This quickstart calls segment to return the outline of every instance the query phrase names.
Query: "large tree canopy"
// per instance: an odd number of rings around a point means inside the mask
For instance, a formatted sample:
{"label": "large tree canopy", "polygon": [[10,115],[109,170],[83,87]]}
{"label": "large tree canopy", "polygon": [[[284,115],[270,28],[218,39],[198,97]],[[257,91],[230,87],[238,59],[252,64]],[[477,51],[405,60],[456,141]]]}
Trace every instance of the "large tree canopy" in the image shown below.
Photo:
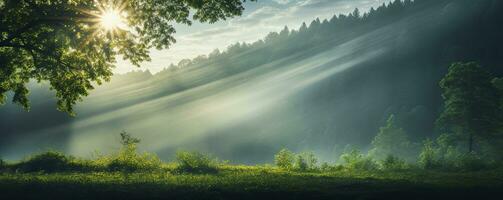
{"label": "large tree canopy", "polygon": [[490,135],[494,134],[498,124],[498,96],[497,91],[491,82],[492,76],[475,62],[468,63],[455,63],[450,66],[447,74],[440,82],[440,86],[442,90],[442,96],[444,100],[444,109],[439,117],[437,123],[442,126],[447,128],[456,129],[464,136],[468,137],[468,146],[470,153],[473,149],[475,137],[484,138],[494,138]]}
{"label": "large tree canopy", "polygon": [[242,14],[244,0],[107,0],[0,0],[0,104],[5,103],[6,93],[11,90],[14,94],[12,101],[28,109],[29,107],[27,83],[32,79],[49,82],[52,90],[56,92],[58,109],[73,114],[73,105],[87,95],[89,90],[93,89],[93,83],[99,84],[110,79],[116,58],[122,57],[138,67],[141,62],[150,60],[149,55],[149,49],[154,48],[160,49],[167,48],[176,41],[173,37],[175,30],[172,24],[176,23],[190,25],[193,20],[212,23]]}

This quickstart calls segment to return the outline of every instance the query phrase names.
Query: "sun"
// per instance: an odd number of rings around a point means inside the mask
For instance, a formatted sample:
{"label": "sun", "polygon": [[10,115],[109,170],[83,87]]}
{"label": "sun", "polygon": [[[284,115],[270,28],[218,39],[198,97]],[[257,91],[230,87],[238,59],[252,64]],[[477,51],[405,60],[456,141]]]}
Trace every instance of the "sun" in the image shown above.
{"label": "sun", "polygon": [[100,23],[101,27],[108,31],[113,30],[120,28],[120,29],[124,29],[126,25],[125,22],[125,13],[115,9],[108,9],[108,10],[101,11],[103,12],[99,15]]}

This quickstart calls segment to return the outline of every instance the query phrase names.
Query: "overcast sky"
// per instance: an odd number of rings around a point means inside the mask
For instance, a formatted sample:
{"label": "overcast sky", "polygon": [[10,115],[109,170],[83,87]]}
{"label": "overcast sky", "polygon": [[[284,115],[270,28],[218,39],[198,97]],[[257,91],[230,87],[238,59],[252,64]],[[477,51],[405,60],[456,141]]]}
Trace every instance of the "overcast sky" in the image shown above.
{"label": "overcast sky", "polygon": [[[207,54],[216,49],[224,50],[229,45],[238,42],[253,42],[266,36],[269,32],[276,31],[280,31],[285,25],[292,29],[298,29],[302,22],[309,23],[318,17],[321,19],[330,18],[335,14],[346,14],[358,7],[362,12],[366,11],[372,7],[376,7],[390,0],[258,0],[258,2],[247,2],[245,5],[245,10],[242,16],[213,24],[203,24],[195,23],[191,26],[181,25],[176,25],[177,33],[174,35],[178,42],[168,49],[159,51],[155,50],[151,51],[152,62],[143,63],[141,69],[143,70],[147,69],[154,73],[159,71],[166,67],[171,63],[178,63],[181,59],[188,58],[192,58],[203,54]],[[116,73],[124,73],[129,71],[138,69],[130,64],[126,61],[119,60],[117,64]]]}

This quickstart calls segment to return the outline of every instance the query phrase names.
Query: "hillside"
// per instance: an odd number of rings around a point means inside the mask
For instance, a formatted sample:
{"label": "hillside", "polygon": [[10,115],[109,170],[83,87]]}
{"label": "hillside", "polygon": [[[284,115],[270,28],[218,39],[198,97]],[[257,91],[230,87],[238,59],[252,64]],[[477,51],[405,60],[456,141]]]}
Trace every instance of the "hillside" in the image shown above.
{"label": "hillside", "polygon": [[503,38],[503,27],[496,24],[503,24],[503,2],[498,0],[417,0],[394,3],[382,6],[364,14],[357,12],[324,20],[317,19],[309,24],[304,24],[297,30],[286,29],[278,33],[271,33],[264,39],[251,44],[235,44],[223,52],[217,52],[191,60],[185,60],[159,73],[137,72],[115,76],[110,83],[100,86],[77,107],[78,117],[72,118],[56,111],[46,87],[33,84],[35,91],[32,95],[32,111],[28,113],[13,105],[0,107],[0,128],[6,136],[0,143],[0,157],[15,159],[39,149],[56,148],[72,154],[87,155],[94,150],[109,151],[118,148],[114,145],[118,131],[125,130],[143,139],[141,148],[158,153],[161,158],[168,159],[176,149],[194,149],[212,153],[221,158],[243,163],[258,163],[270,161],[270,156],[284,146],[295,150],[312,149],[323,158],[334,158],[349,144],[366,147],[390,114],[396,114],[400,124],[415,141],[435,135],[434,122],[441,107],[438,83],[450,63],[460,61],[477,61],[496,75],[503,75]]}

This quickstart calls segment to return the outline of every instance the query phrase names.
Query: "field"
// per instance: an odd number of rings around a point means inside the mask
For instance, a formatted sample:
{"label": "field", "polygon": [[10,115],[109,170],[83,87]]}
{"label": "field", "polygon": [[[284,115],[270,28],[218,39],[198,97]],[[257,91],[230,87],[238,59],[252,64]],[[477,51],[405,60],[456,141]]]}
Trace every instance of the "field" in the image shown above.
{"label": "field", "polygon": [[202,174],[176,173],[171,170],[161,170],[153,172],[87,172],[45,173],[41,172],[29,173],[4,172],[0,174],[0,199],[155,199],[493,199],[503,194],[503,170],[496,170],[473,172],[444,172],[420,170],[387,171],[383,170],[374,171],[342,170],[327,172],[294,172],[268,166],[240,166],[222,165],[216,173]]}

